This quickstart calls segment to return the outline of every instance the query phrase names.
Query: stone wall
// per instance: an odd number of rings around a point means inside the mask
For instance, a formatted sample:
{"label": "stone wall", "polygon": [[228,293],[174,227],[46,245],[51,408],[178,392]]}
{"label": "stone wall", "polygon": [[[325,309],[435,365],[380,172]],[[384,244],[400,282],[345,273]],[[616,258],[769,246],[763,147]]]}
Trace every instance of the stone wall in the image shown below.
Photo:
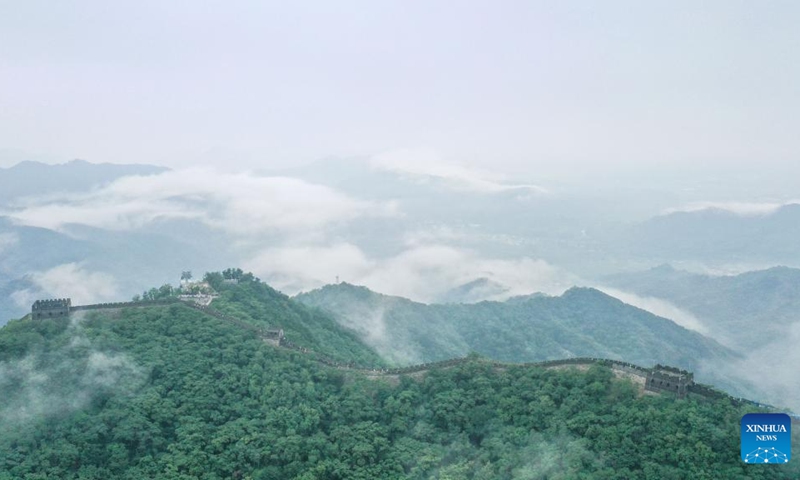
{"label": "stone wall", "polygon": [[689,391],[690,386],[694,385],[693,378],[693,374],[675,369],[671,367],[666,368],[659,365],[648,373],[647,379],[645,385],[646,390],[657,392],[671,392],[676,394],[680,398],[685,397]]}
{"label": "stone wall", "polygon": [[66,298],[64,299],[58,299],[38,300],[34,302],[31,308],[31,316],[33,320],[39,320],[51,318],[57,318],[68,317],[71,309],[71,299]]}

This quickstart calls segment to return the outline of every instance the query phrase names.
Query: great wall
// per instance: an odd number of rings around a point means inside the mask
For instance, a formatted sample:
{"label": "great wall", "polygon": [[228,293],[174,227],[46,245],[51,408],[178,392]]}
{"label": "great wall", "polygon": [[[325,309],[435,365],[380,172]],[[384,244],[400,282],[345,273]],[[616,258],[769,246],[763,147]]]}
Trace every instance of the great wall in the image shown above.
{"label": "great wall", "polygon": [[[188,307],[251,332],[265,342],[277,347],[301,353],[310,357],[317,362],[333,368],[361,373],[370,377],[389,377],[418,374],[432,370],[452,367],[475,361],[470,356],[395,368],[370,368],[337,361],[320,353],[294,343],[287,339],[282,329],[263,329],[225,314],[209,306],[173,297],[168,299],[107,303],[73,306],[70,299],[38,300],[33,304],[30,316],[33,320],[64,318],[73,312],[113,309],[176,305]],[[501,370],[512,367],[533,367],[551,369],[571,366],[580,368],[598,365],[610,368],[617,377],[629,378],[639,385],[641,393],[670,393],[681,399],[691,394],[712,399],[727,399],[738,405],[746,404],[769,410],[778,410],[774,406],[730,395],[713,387],[695,382],[691,372],[668,366],[659,365],[649,368],[617,360],[587,357],[574,357],[565,359],[523,363],[509,363],[483,359],[479,361]]]}

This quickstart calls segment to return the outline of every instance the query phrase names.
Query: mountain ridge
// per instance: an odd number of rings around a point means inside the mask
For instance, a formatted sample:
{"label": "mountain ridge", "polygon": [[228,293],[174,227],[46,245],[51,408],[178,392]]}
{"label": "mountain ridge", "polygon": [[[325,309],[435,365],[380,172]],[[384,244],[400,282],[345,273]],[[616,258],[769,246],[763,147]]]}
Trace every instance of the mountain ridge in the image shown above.
{"label": "mountain ridge", "polygon": [[712,335],[725,340],[739,348],[752,348],[770,339],[768,335],[755,337],[749,334],[749,327],[758,323],[768,331],[778,331],[800,321],[800,269],[783,266],[779,266],[732,275],[715,276],[689,272],[671,267],[660,266],[649,270],[607,276],[602,280],[612,286],[628,290],[636,294],[664,299],[694,314],[709,328]]}
{"label": "mountain ridge", "polygon": [[85,192],[92,188],[106,184],[124,176],[137,175],[152,175],[168,171],[166,167],[144,164],[128,164],[94,163],[83,160],[73,160],[62,164],[48,164],[35,161],[24,161],[7,168],[0,168],[0,205],[18,198],[58,192]]}
{"label": "mountain ridge", "polygon": [[[337,284],[294,296],[298,301],[330,311],[340,323],[359,332],[362,339],[395,362],[431,361],[475,351],[494,359],[521,362],[576,356],[597,356],[646,364],[664,363],[694,369],[700,365],[697,359],[736,356],[719,344],[672,322],[630,305],[594,289],[574,286],[559,297],[538,296],[502,302],[485,301],[473,304],[422,304],[400,297],[394,297],[373,292],[367,288],[348,284]],[[662,345],[669,354],[654,353],[655,347]],[[680,352],[685,348],[693,353],[689,356]],[[604,310],[604,314],[597,314],[597,309]],[[405,356],[393,352],[406,352]]]}

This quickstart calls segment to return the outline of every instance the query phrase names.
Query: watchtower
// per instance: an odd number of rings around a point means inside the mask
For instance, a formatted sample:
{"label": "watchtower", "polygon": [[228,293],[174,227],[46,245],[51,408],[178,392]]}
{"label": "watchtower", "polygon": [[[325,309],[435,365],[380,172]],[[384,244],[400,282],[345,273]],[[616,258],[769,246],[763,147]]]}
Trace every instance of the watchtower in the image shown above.
{"label": "watchtower", "polygon": [[280,346],[284,339],[284,332],[282,328],[278,330],[267,330],[263,332],[263,339],[267,342],[276,346]]}
{"label": "watchtower", "polygon": [[33,320],[38,320],[52,318],[68,317],[71,307],[71,299],[68,298],[64,299],[58,299],[38,300],[33,303],[31,310],[31,315]]}
{"label": "watchtower", "polygon": [[666,391],[676,393],[679,398],[684,398],[688,392],[690,386],[694,384],[692,373],[687,371],[667,366],[657,365],[648,372],[645,387],[646,390],[657,392]]}

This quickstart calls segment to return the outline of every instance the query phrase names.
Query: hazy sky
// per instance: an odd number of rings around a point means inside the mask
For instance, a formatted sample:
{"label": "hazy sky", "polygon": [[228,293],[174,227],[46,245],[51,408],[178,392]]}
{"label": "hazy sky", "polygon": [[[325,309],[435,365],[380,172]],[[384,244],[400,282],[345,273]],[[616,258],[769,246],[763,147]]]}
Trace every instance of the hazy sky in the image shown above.
{"label": "hazy sky", "polygon": [[800,28],[800,3],[717,1],[652,2],[414,1],[212,2],[0,1],[0,166],[30,158],[155,163],[178,167],[202,161],[241,168],[273,168],[330,156],[370,155],[404,148],[430,148],[449,161],[510,171],[553,171],[600,165],[616,167],[712,164],[716,166],[788,166],[800,155]]}

